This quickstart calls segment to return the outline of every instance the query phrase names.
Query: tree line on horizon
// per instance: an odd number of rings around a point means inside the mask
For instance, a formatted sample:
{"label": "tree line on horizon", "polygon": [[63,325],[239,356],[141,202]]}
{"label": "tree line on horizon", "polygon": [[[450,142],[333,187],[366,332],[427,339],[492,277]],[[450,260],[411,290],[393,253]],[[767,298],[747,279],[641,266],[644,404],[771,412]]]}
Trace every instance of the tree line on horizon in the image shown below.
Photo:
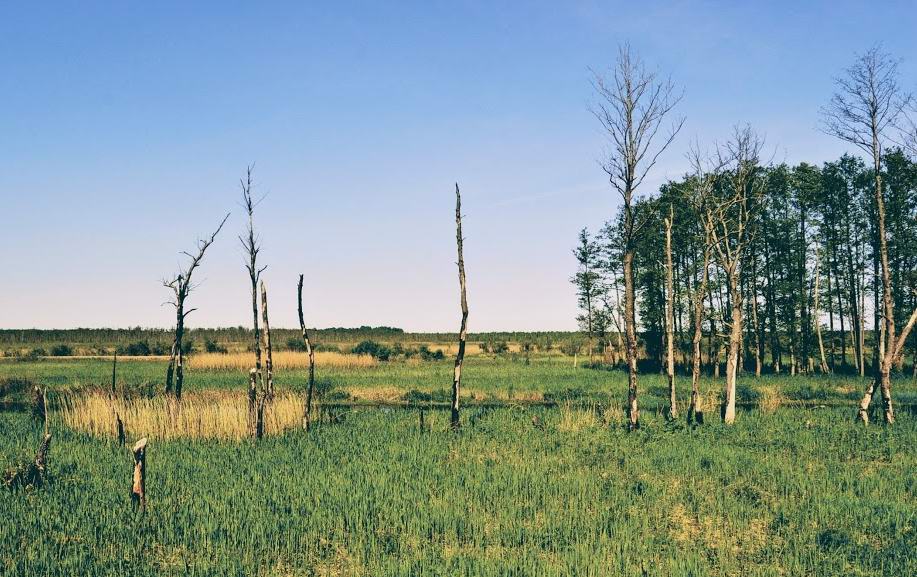
{"label": "tree line on horizon", "polygon": [[576,287],[580,313],[577,318],[593,349],[626,364],[629,376],[628,410],[630,428],[638,428],[637,357],[650,360],[668,374],[670,394],[669,418],[677,417],[674,368],[677,361],[692,374],[692,399],[687,418],[696,419],[698,378],[704,364],[716,378],[725,362],[725,381],[721,417],[728,423],[735,419],[735,382],[738,371],[783,374],[846,372],[874,376],[858,408],[858,418],[868,423],[868,409],[876,388],[881,392],[884,422],[893,423],[890,373],[901,368],[908,345],[917,372],[917,335],[907,338],[917,318],[917,114],[912,96],[899,85],[898,61],[876,47],[864,53],[835,80],[836,92],[821,110],[821,130],[859,148],[864,158],[849,154],[820,166],[803,162],[794,166],[767,161],[765,140],[749,125],[737,125],[727,139],[705,151],[695,142],[688,155],[693,170],[682,178],[663,184],[655,195],[637,196],[640,184],[683,127],[685,118],[672,118],[681,96],[672,82],[647,69],[640,59],[625,45],[608,77],[595,74],[596,103],[592,109],[609,139],[603,169],[623,201],[617,213],[598,231],[581,230],[573,252],[579,267],[571,280]]}

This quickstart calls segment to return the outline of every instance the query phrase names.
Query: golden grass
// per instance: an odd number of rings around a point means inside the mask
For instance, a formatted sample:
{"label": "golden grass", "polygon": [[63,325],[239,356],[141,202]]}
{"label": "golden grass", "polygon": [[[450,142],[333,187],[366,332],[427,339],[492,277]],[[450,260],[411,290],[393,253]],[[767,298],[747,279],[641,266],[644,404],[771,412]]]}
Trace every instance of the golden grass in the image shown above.
{"label": "golden grass", "polygon": [[572,408],[569,402],[564,402],[560,408],[560,420],[557,426],[557,430],[563,432],[579,432],[588,429],[594,429],[598,427],[600,423],[594,407],[591,409],[578,409]]}
{"label": "golden grass", "polygon": [[[215,370],[222,370],[233,369],[247,372],[255,363],[255,354],[248,352],[237,353],[203,353],[192,355],[188,363],[192,369]],[[377,365],[377,360],[367,355],[359,355],[347,354],[330,351],[315,352],[315,362],[317,367],[365,368]],[[291,351],[279,351],[273,353],[272,363],[275,370],[298,369],[308,368],[309,360],[308,356],[305,352]]]}
{"label": "golden grass", "polygon": [[784,397],[780,391],[775,387],[770,385],[760,387],[761,396],[758,402],[758,407],[766,414],[772,414],[776,412],[784,402]]}
{"label": "golden grass", "polygon": [[[186,394],[179,403],[162,396],[151,399],[110,399],[108,395],[100,393],[83,394],[63,399],[59,417],[64,426],[95,436],[117,437],[115,414],[119,415],[124,425],[126,438],[133,439],[145,436],[157,440],[183,438],[242,439],[248,435],[248,400],[246,394],[240,391],[203,391]],[[304,406],[302,397],[289,394],[278,394],[265,410],[265,434],[279,434],[289,429],[301,426]]]}

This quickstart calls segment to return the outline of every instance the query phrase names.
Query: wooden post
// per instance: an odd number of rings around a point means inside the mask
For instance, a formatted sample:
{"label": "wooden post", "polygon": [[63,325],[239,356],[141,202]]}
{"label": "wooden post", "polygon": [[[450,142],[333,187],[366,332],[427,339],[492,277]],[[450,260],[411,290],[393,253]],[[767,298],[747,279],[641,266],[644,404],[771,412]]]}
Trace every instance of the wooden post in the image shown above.
{"label": "wooden post", "polygon": [[452,391],[451,414],[451,429],[458,429],[460,425],[459,400],[461,381],[461,375],[466,343],[468,310],[466,295],[466,281],[463,254],[463,242],[461,222],[461,200],[459,187],[456,182],[456,228],[459,280],[461,296],[461,309],[462,313],[459,337],[459,344],[455,362]]}
{"label": "wooden post", "polygon": [[112,398],[115,396],[116,388],[116,379],[117,357],[117,352],[113,356],[112,372],[111,383],[110,395]]}
{"label": "wooden post", "polygon": [[146,455],[147,439],[145,436],[135,444],[132,450],[133,451],[134,465],[132,481],[131,498],[135,509],[138,508],[142,511],[146,511],[146,496],[145,487],[146,465]]}
{"label": "wooden post", "polygon": [[314,387],[314,377],[315,371],[314,352],[306,328],[304,321],[303,308],[302,304],[303,274],[300,273],[297,291],[298,299],[298,313],[300,326],[303,340],[309,359],[309,378],[306,401],[304,411],[303,426],[304,430],[309,431],[311,427],[311,412]]}

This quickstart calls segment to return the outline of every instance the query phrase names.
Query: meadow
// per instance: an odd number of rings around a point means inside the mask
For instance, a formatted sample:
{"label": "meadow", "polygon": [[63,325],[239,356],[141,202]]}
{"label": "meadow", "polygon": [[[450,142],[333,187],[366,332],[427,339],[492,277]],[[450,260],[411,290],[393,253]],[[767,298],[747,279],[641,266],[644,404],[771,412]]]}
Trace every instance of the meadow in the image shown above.
{"label": "meadow", "polygon": [[[667,391],[662,375],[641,376],[642,429],[626,433],[621,405],[626,393],[626,373],[601,367],[589,368],[560,353],[472,355],[465,359],[463,429],[450,432],[447,411],[435,410],[448,399],[452,359],[369,361],[353,355],[327,354],[317,370],[325,403],[342,405],[334,422],[324,419],[307,434],[298,424],[307,369],[292,355],[277,369],[278,404],[290,422],[257,441],[231,434],[171,436],[150,434],[147,512],[136,513],[129,502],[131,452],[116,441],[111,427],[88,431],[63,421],[67,400],[96,397],[103,416],[111,380],[111,358],[0,360],[0,383],[23,379],[48,386],[53,438],[48,482],[40,488],[0,491],[0,573],[14,575],[750,575],[908,575],[917,573],[917,517],[915,383],[907,377],[895,380],[898,421],[893,427],[855,425],[852,408],[866,381],[855,376],[740,377],[741,414],[733,427],[722,426],[714,413],[721,382],[706,377],[702,382],[708,421],[695,428],[662,417]],[[202,355],[190,361],[186,384],[188,406],[243,400],[248,361]],[[28,390],[0,414],[0,465],[32,458],[43,427],[30,413]],[[115,396],[148,404],[161,416],[162,358],[119,359]],[[679,398],[687,402],[689,379],[679,377]],[[129,446],[140,435],[125,416]],[[424,430],[419,427],[419,409],[425,409]]]}

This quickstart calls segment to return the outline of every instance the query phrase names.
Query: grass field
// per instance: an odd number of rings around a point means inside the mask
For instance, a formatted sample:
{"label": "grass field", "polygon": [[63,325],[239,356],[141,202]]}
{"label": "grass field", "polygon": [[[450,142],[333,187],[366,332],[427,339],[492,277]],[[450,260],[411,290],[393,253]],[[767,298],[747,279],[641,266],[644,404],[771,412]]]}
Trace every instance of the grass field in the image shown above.
{"label": "grass field", "polygon": [[[426,411],[427,432],[419,432],[417,408],[353,408],[336,424],[323,423],[307,434],[295,426],[260,440],[150,438],[147,514],[134,514],[129,499],[131,453],[108,435],[94,436],[65,427],[53,412],[50,482],[39,489],[0,492],[0,575],[644,575],[912,575],[917,573],[917,451],[917,419],[908,404],[917,400],[917,388],[909,378],[895,380],[898,421],[894,427],[854,425],[852,403],[866,382],[853,377],[740,377],[740,401],[757,405],[742,411],[734,427],[720,426],[713,410],[720,384],[708,378],[702,382],[711,418],[699,429],[664,421],[657,411],[665,401],[664,380],[656,374],[641,377],[642,429],[628,434],[623,427],[624,373],[574,366],[562,355],[535,355],[528,364],[521,357],[480,355],[466,358],[466,401],[496,399],[510,402],[505,408],[467,407],[461,433],[449,432],[446,412]],[[369,364],[329,363],[318,372],[330,398],[363,401],[438,400],[451,383],[451,360],[398,361]],[[104,359],[45,360],[37,362],[0,361],[0,379],[23,378],[49,386],[52,405],[63,396],[111,386],[111,363]],[[42,426],[23,410],[0,412],[0,462],[5,466],[33,455]],[[186,382],[187,395],[233,395],[245,389],[246,375],[242,368],[190,369]],[[118,392],[142,392],[149,383],[162,383],[164,361],[119,359]],[[304,368],[279,369],[276,382],[281,394],[299,395],[307,379]],[[557,400],[554,408],[525,405],[525,400]],[[687,398],[689,380],[680,378],[680,397]]]}

